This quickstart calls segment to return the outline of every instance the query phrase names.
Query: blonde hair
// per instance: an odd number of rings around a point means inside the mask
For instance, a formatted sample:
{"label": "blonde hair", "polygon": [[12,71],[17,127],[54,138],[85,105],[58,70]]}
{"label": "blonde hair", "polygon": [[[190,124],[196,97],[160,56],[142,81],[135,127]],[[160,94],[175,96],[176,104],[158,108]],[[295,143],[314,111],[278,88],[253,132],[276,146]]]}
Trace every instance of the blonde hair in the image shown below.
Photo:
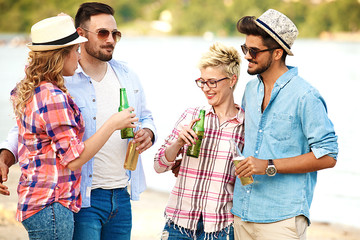
{"label": "blonde hair", "polygon": [[19,82],[16,86],[15,91],[15,95],[12,99],[14,111],[15,115],[20,118],[24,114],[24,110],[27,103],[32,97],[34,95],[34,91],[40,84],[40,82],[44,81],[49,82],[57,86],[61,90],[65,93],[67,93],[67,89],[64,85],[64,79],[62,73],[64,65],[65,57],[69,55],[70,51],[74,46],[72,45],[67,47],[59,49],[48,51],[30,51],[28,60],[29,64],[26,68],[26,75],[24,79]]}
{"label": "blonde hair", "polygon": [[239,52],[233,47],[227,46],[221,43],[215,42],[209,49],[209,51],[203,54],[198,64],[199,69],[203,69],[209,67],[223,67],[224,72],[231,78],[235,74],[238,79],[240,72],[240,66],[241,60]]}

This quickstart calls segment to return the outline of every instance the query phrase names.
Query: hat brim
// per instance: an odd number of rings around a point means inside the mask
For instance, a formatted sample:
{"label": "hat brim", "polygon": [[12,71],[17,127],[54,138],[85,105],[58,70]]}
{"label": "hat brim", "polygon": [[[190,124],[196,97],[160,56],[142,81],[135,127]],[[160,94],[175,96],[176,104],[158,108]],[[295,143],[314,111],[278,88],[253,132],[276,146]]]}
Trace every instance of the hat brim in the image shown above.
{"label": "hat brim", "polygon": [[276,35],[267,28],[260,23],[261,22],[255,21],[254,21],[257,26],[258,26],[268,33],[275,41],[281,45],[283,49],[287,52],[288,55],[292,56],[294,55],[290,49],[279,39]]}
{"label": "hat brim", "polygon": [[34,45],[31,43],[30,43],[26,45],[30,50],[35,51],[47,51],[54,50],[67,47],[73,45],[81,43],[88,41],[88,39],[84,37],[80,36],[79,37],[72,41],[68,43],[61,45]]}

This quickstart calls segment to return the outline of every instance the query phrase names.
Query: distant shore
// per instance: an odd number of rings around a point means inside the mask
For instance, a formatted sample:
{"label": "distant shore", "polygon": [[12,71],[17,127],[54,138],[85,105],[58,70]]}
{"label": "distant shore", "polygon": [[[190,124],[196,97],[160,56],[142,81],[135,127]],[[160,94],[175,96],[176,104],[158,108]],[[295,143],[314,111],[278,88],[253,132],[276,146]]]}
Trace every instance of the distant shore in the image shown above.
{"label": "distant shore", "polygon": [[[163,215],[164,209],[166,205],[169,193],[161,192],[156,190],[148,189],[141,196],[140,201],[136,201],[132,202],[133,220],[132,240],[156,240],[160,239],[161,233],[165,223]],[[18,165],[11,167],[10,172],[9,179],[6,183],[12,195],[8,196],[0,195],[0,240],[19,240],[28,239],[26,231],[22,225],[15,220],[15,216],[17,200],[16,188],[20,174],[20,169]],[[307,232],[307,240],[360,240],[360,228],[356,228],[348,226],[336,224],[316,222],[313,222]]]}
{"label": "distant shore", "polygon": [[[4,33],[0,33],[0,46],[10,46],[14,47],[23,46],[30,42],[31,42],[30,36],[26,34],[22,33],[15,34],[17,33],[10,34]],[[356,42],[360,42],[360,32],[341,32],[337,33],[323,32],[317,38],[321,40],[328,41],[339,41]],[[134,37],[170,37],[174,37],[176,36],[165,34],[142,35],[137,32],[132,30],[133,29],[129,29],[127,35],[127,36]],[[203,38],[207,38],[207,36],[205,32]],[[215,36],[210,37],[214,38]]]}

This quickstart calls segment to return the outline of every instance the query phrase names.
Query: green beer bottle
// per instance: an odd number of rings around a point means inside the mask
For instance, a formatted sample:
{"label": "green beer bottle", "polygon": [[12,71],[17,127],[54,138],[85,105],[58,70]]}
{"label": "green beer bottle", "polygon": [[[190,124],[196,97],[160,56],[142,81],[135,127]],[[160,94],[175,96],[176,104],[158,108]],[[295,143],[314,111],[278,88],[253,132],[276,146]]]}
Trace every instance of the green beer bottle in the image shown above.
{"label": "green beer bottle", "polygon": [[198,138],[196,141],[196,143],[188,147],[187,152],[186,151],[187,156],[192,156],[190,157],[198,158],[202,141],[204,134],[204,124],[205,114],[205,110],[200,110],[199,116],[200,120],[196,122],[193,128],[194,131],[198,137]]}
{"label": "green beer bottle", "polygon": [[[129,106],[127,98],[126,89],[124,88],[120,88],[120,105],[118,109],[118,112],[120,112],[125,109],[129,108]],[[128,138],[132,138],[134,137],[134,133],[132,128],[123,128],[125,129],[121,129],[121,138],[124,139]]]}

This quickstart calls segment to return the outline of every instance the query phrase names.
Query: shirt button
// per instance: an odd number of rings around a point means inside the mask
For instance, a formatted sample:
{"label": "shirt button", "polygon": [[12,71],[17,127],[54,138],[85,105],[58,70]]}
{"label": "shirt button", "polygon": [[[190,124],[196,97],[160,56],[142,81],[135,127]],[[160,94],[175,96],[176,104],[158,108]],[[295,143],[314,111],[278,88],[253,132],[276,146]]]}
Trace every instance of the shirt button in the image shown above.
{"label": "shirt button", "polygon": [[259,132],[261,133],[262,131],[260,128]]}
{"label": "shirt button", "polygon": [[89,177],[90,179],[92,176],[92,174],[90,174]]}
{"label": "shirt button", "polygon": [[93,117],[93,120],[96,120],[96,117]]}
{"label": "shirt button", "polygon": [[247,189],[247,193],[250,193],[249,189],[248,191]]}
{"label": "shirt button", "polygon": [[92,84],[92,81],[89,81],[90,84]]}
{"label": "shirt button", "polygon": [[95,102],[97,100],[93,99],[92,101]]}
{"label": "shirt button", "polygon": [[255,153],[258,153],[258,151],[255,151]]}

